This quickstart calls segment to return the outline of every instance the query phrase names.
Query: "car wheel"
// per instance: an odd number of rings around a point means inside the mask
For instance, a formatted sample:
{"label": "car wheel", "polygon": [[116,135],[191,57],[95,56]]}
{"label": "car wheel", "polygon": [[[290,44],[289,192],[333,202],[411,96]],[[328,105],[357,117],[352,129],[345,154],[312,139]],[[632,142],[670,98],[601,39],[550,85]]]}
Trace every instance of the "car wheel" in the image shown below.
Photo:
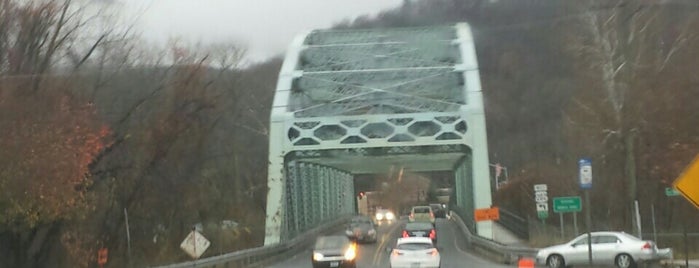
{"label": "car wheel", "polygon": [[555,254],[553,255],[552,255],[547,258],[546,265],[550,268],[561,268],[565,267],[565,262],[562,256],[560,255]]}
{"label": "car wheel", "polygon": [[626,254],[619,254],[615,259],[615,264],[617,267],[624,268],[631,268],[635,267],[635,263],[633,259],[630,255]]}

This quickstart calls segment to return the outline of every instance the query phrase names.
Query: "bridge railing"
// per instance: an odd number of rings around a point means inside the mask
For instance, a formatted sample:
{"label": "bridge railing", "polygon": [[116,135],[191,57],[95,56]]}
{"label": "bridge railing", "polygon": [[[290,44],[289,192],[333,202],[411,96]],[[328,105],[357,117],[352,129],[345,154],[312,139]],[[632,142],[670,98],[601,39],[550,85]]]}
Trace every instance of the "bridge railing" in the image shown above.
{"label": "bridge railing", "polygon": [[529,224],[528,220],[517,215],[501,207],[499,210],[500,214],[500,218],[497,222],[502,226],[509,230],[514,234],[520,238],[527,240],[529,239]]}
{"label": "bridge railing", "polygon": [[244,268],[264,267],[290,257],[296,254],[313,243],[318,235],[334,230],[339,226],[343,226],[352,216],[348,215],[321,225],[304,233],[299,235],[291,240],[274,245],[254,248],[232,252],[225,254],[192,261],[153,267],[156,268],[217,268],[223,267],[228,268]]}
{"label": "bridge railing", "polygon": [[520,257],[535,257],[538,250],[535,248],[505,245],[493,240],[487,239],[479,236],[472,233],[470,228],[466,225],[461,217],[456,213],[451,213],[451,218],[466,236],[467,242],[470,245],[477,251],[494,259],[503,263],[515,263]]}

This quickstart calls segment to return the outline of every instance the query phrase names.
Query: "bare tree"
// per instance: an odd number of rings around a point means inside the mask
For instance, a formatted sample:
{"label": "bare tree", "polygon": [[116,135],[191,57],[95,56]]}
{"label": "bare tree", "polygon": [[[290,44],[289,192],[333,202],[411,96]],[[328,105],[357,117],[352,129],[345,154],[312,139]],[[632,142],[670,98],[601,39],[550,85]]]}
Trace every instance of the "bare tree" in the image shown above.
{"label": "bare tree", "polygon": [[[568,44],[581,76],[580,93],[575,96],[572,103],[574,107],[568,114],[568,122],[576,129],[594,137],[593,146],[603,161],[616,151],[621,152],[621,170],[625,181],[626,197],[623,203],[627,213],[625,219],[632,219],[633,202],[638,199],[637,158],[637,148],[639,133],[649,126],[647,109],[653,110],[652,97],[670,93],[657,91],[652,85],[663,71],[674,63],[679,52],[689,48],[690,40],[696,40],[697,35],[690,30],[697,22],[696,14],[688,16],[670,17],[678,13],[672,6],[645,3],[641,1],[620,1],[607,8],[599,8],[610,3],[606,1],[591,1],[570,3],[574,8],[583,12],[576,25],[580,31],[568,34]],[[671,27],[679,30],[670,36],[663,34]]]}

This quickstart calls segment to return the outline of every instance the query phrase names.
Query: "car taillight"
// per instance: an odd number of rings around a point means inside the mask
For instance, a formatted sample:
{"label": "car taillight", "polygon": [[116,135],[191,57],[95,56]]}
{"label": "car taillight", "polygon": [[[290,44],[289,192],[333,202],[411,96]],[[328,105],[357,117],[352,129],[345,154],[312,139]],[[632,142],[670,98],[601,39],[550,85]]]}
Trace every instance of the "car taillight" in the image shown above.
{"label": "car taillight", "polygon": [[409,215],[409,219],[410,217],[411,219],[414,218],[414,213],[412,213]]}
{"label": "car taillight", "polygon": [[430,213],[430,217],[433,218],[434,218],[434,215],[431,211]]}
{"label": "car taillight", "polygon": [[433,249],[429,252],[427,253],[432,256],[437,256],[439,254],[437,250],[438,249]]}
{"label": "car taillight", "polygon": [[392,253],[394,256],[398,256],[403,255],[403,253],[395,249],[392,251]]}
{"label": "car taillight", "polygon": [[431,239],[435,239],[436,235],[436,233],[434,229],[432,229],[429,234],[429,238]]}
{"label": "car taillight", "polygon": [[643,245],[642,249],[651,249],[652,247],[650,243],[648,242],[647,242]]}
{"label": "car taillight", "polygon": [[407,231],[405,230],[403,230],[402,235],[402,237],[407,238],[405,237],[409,237],[409,235]]}

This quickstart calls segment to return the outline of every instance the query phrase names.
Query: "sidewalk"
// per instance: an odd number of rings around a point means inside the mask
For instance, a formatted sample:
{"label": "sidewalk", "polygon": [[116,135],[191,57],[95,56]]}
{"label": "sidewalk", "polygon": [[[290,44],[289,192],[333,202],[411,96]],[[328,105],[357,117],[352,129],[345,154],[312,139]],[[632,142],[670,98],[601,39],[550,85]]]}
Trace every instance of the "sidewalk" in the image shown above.
{"label": "sidewalk", "polygon": [[[685,265],[685,261],[684,259],[680,260],[676,259],[671,261],[670,260],[666,261],[662,261],[665,266],[662,267],[686,267]],[[689,260],[689,267],[694,268],[699,268],[699,260]]]}

